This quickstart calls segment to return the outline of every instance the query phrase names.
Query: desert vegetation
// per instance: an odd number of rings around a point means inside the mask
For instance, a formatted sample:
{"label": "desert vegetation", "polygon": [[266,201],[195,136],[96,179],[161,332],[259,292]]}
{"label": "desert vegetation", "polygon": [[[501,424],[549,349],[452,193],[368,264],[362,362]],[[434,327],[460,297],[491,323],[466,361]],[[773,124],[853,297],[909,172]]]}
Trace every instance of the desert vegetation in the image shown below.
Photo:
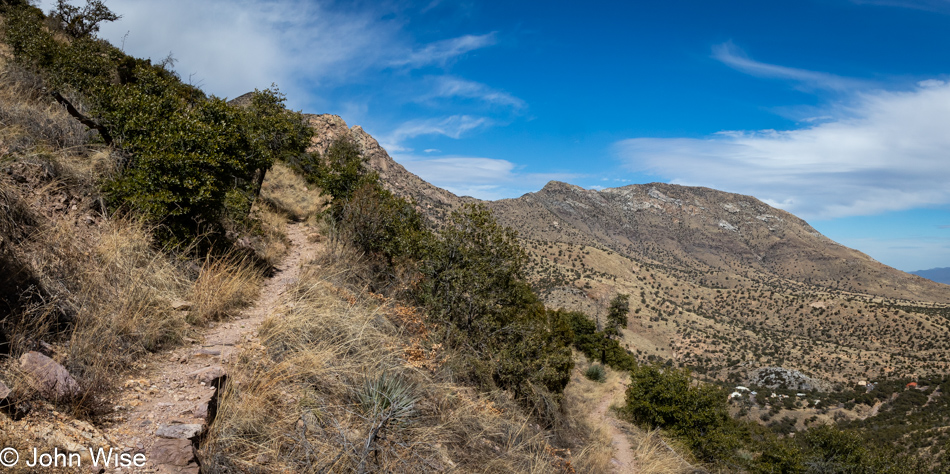
{"label": "desert vegetation", "polygon": [[[305,117],[284,107],[285,99],[275,85],[229,102],[180,81],[171,58],[157,64],[130,56],[94,36],[100,24],[118,17],[97,0],[78,8],[60,0],[49,16],[23,1],[1,1],[3,45],[0,58],[0,385],[0,443],[46,445],[28,426],[79,426],[87,433],[121,422],[118,395],[146,364],[183,345],[198,342],[209,327],[233,319],[258,300],[258,290],[291,249],[286,225],[300,226],[320,249],[269,308],[254,343],[243,344],[226,377],[215,379],[214,417],[196,441],[202,469],[211,472],[608,472],[616,466],[614,449],[628,449],[640,472],[687,472],[698,468],[726,472],[912,472],[949,469],[948,302],[901,297],[887,270],[857,265],[854,271],[821,260],[750,256],[741,248],[726,259],[709,248],[685,249],[607,213],[595,216],[606,228],[587,232],[567,218],[512,213],[509,203],[419,203],[400,194],[370,166],[366,139],[314,137]],[[722,243],[685,216],[709,210],[674,188],[647,193],[657,204],[639,208],[656,233]],[[744,237],[752,247],[784,251],[776,232],[808,256],[810,227],[780,227],[772,214]],[[20,357],[33,352],[48,355],[74,377],[77,389],[53,394],[22,368]],[[763,205],[744,202],[730,208],[767,212]],[[521,235],[509,227],[514,215],[524,219]],[[727,393],[738,382],[749,385],[736,397]],[[545,192],[578,192],[554,183]],[[607,412],[624,420],[606,429]]]}

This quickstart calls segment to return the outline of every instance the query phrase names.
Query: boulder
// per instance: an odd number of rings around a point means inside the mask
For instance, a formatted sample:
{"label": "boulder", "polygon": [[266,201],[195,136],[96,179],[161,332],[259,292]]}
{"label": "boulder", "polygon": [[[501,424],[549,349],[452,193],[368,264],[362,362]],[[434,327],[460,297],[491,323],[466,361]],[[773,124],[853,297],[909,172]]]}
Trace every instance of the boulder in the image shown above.
{"label": "boulder", "polygon": [[20,362],[21,369],[32,377],[42,395],[47,398],[61,398],[78,395],[81,390],[79,385],[63,366],[39,352],[31,351],[21,355]]}

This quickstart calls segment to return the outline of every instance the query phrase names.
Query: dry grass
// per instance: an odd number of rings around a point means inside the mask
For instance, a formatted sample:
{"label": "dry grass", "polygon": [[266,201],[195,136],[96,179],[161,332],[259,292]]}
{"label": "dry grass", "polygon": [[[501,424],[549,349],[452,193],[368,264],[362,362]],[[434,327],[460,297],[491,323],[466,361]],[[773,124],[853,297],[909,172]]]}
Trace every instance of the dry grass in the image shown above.
{"label": "dry grass", "polygon": [[323,209],[326,203],[326,198],[321,196],[319,191],[281,162],[277,162],[267,173],[261,191],[260,200],[263,205],[277,212],[284,214],[287,218],[299,221],[306,221],[315,218]]}
{"label": "dry grass", "polygon": [[697,472],[697,469],[690,464],[673,449],[676,449],[661,437],[659,430],[646,431],[636,430],[636,434],[630,438],[635,440],[634,449],[637,472],[645,474],[684,474]]}
{"label": "dry grass", "polygon": [[188,299],[192,304],[192,309],[188,315],[188,321],[193,324],[204,324],[210,321],[236,316],[238,311],[251,304],[257,295],[262,279],[260,271],[244,259],[231,255],[224,256],[208,256],[204,260],[197,278],[188,293]]}
{"label": "dry grass", "polygon": [[269,207],[265,206],[254,211],[262,231],[261,248],[258,252],[259,256],[270,265],[276,265],[289,250],[290,240],[284,231],[287,220],[286,216],[270,209]]}
{"label": "dry grass", "polygon": [[0,145],[0,155],[24,152],[40,147],[59,150],[83,147],[89,140],[90,134],[85,127],[67,114],[65,110],[42,91],[43,84],[41,79],[15,64],[9,63],[0,66]]}
{"label": "dry grass", "polygon": [[[19,308],[4,327],[12,357],[37,348],[40,341],[53,342],[55,356],[79,381],[84,390],[76,399],[60,401],[80,412],[94,411],[117,373],[127,369],[141,356],[179,342],[193,330],[186,319],[186,313],[172,310],[173,301],[193,298],[195,310],[190,313],[196,322],[230,315],[253,298],[259,286],[260,276],[241,262],[229,258],[207,259],[193,281],[183,261],[153,247],[149,228],[141,223],[125,219],[100,219],[95,225],[77,222],[68,208],[58,212],[47,208],[46,197],[60,193],[72,195],[80,194],[63,180],[36,181],[31,178],[23,185],[32,188],[18,191],[11,181],[3,180],[2,205],[17,212],[0,220],[9,240],[6,250],[10,261],[20,262],[37,284],[36,293],[29,303]],[[25,387],[30,384],[22,376],[6,382]],[[33,202],[25,201],[23,195],[40,196]],[[76,207],[81,209],[87,206],[81,202]]]}
{"label": "dry grass", "polygon": [[[327,244],[339,258],[321,258],[306,269],[295,287],[287,291],[260,330],[261,346],[245,351],[234,371],[208,438],[202,449],[203,468],[211,472],[242,471],[283,472],[506,472],[606,472],[598,449],[586,447],[588,428],[578,414],[567,411],[562,434],[540,428],[505,393],[477,393],[474,389],[449,382],[433,364],[411,364],[405,360],[411,328],[401,325],[393,303],[334,283],[347,280],[354,268],[348,249]],[[575,455],[554,447],[558,438],[574,438]]]}

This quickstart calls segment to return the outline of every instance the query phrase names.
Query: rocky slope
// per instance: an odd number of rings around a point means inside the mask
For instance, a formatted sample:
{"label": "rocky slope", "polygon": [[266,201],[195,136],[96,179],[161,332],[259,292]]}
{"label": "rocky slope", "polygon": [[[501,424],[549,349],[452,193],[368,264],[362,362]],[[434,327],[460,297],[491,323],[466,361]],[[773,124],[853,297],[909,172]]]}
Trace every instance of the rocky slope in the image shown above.
{"label": "rocky slope", "polygon": [[[950,364],[950,293],[946,286],[885,266],[860,252],[835,243],[792,214],[771,207],[752,197],[703,188],[654,183],[595,191],[553,181],[539,191],[513,199],[486,202],[501,223],[516,229],[529,256],[529,276],[548,306],[581,310],[597,319],[604,318],[608,301],[617,293],[631,294],[631,310],[623,337],[626,347],[645,360],[668,361],[720,380],[747,380],[763,367],[783,367],[832,382],[948,372]],[[428,183],[393,161],[374,139],[359,127],[348,128],[340,117],[323,115],[307,117],[317,132],[313,148],[323,152],[334,138],[346,133],[362,146],[370,167],[380,173],[383,183],[398,195],[415,200],[430,219],[440,223],[450,210],[473,198],[461,198]]]}
{"label": "rocky slope", "polygon": [[359,126],[348,127],[344,120],[338,116],[330,114],[314,115],[306,114],[305,118],[315,131],[310,150],[324,154],[334,140],[342,136],[347,136],[360,146],[369,168],[379,173],[382,183],[391,191],[397,195],[415,201],[428,216],[435,218],[442,219],[463,202],[474,201],[473,197],[459,197],[448,191],[434,186],[415,175],[393,160],[377,141]]}
{"label": "rocky slope", "polygon": [[695,273],[727,272],[758,280],[788,280],[839,290],[896,298],[950,303],[950,292],[947,288],[915,275],[908,274],[879,263],[861,252],[842,246],[823,236],[804,221],[789,213],[769,206],[755,198],[701,187],[689,187],[659,183],[634,185],[597,191],[559,182],[550,182],[542,190],[519,197],[489,204],[504,224],[519,229],[522,237],[535,240],[553,240],[580,245],[600,246],[638,260],[653,261],[680,271]]}

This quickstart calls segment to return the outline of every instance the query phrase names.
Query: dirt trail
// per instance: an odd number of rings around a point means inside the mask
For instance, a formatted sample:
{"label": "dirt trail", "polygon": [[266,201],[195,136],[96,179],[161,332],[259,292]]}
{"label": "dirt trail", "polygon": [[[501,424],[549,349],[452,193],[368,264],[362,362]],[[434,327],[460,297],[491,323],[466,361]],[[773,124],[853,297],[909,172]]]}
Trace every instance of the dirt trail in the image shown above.
{"label": "dirt trail", "polygon": [[593,419],[598,422],[602,422],[609,434],[611,439],[611,443],[614,449],[613,457],[611,461],[612,467],[612,472],[619,474],[636,473],[636,463],[633,454],[633,448],[627,436],[619,426],[619,421],[615,418],[607,413],[610,406],[617,398],[619,394],[623,394],[623,385],[618,383],[615,388],[606,392],[598,405],[592,414]]}
{"label": "dirt trail", "polygon": [[[172,351],[156,354],[146,361],[138,378],[125,381],[118,403],[120,416],[116,423],[104,430],[116,447],[124,447],[129,454],[143,453],[148,460],[147,472],[197,472],[197,465],[184,459],[189,454],[184,441],[156,436],[156,431],[170,427],[181,430],[189,426],[204,424],[208,409],[208,403],[215,394],[214,379],[227,369],[231,357],[239,353],[242,345],[257,342],[257,330],[283,292],[298,279],[301,265],[315,254],[319,244],[309,242],[302,223],[289,223],[285,229],[291,243],[288,253],[277,267],[275,274],[264,282],[255,305],[248,309],[237,319],[216,323],[205,332],[201,340]],[[175,442],[181,445],[177,452],[169,445]]]}

